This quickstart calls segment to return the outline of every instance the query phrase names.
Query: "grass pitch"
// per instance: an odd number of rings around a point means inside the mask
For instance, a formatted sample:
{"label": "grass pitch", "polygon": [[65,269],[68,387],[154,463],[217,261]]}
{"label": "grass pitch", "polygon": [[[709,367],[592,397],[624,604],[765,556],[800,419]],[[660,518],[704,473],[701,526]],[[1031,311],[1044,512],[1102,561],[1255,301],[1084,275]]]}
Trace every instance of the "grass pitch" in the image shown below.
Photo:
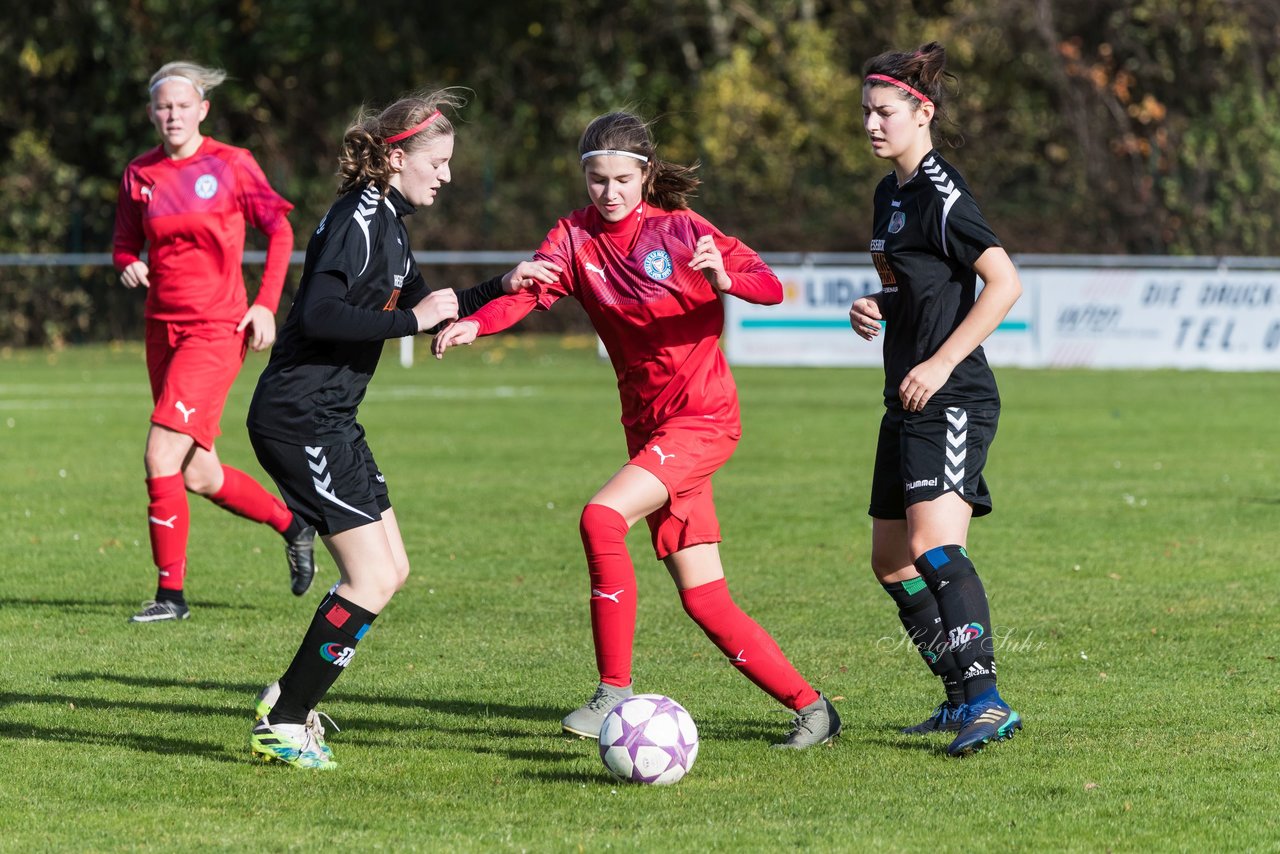
{"label": "grass pitch", "polygon": [[[0,354],[0,555],[0,849],[61,849],[642,850],[1277,850],[1280,846],[1280,705],[1276,577],[1280,562],[1280,448],[1275,374],[998,371],[1006,406],[988,470],[997,512],[974,523],[969,546],[991,598],[1003,694],[1027,719],[1023,735],[960,762],[942,755],[947,740],[899,737],[941,698],[936,682],[902,641],[894,609],[869,572],[866,495],[880,405],[876,370],[738,369],[746,436],[716,485],[730,589],[843,714],[845,733],[836,747],[797,754],[770,750],[788,717],[730,667],[688,619],[641,530],[630,538],[641,584],[636,686],[677,698],[698,721],[703,745],[694,771],[673,788],[622,786],[604,772],[592,743],[562,737],[557,723],[595,684],[577,520],[581,504],[625,458],[612,373],[588,341],[506,337],[449,354],[404,371],[389,351],[361,412],[403,527],[414,571],[323,706],[344,729],[330,739],[341,768],[319,775],[251,761],[246,747],[254,694],[285,667],[334,568],[326,553],[313,591],[294,599],[277,536],[193,497],[187,623],[138,626],[125,621],[154,586],[147,542],[141,453],[150,403],[140,345]],[[225,462],[261,476],[241,425],[263,356],[251,356],[227,406],[219,448]]]}

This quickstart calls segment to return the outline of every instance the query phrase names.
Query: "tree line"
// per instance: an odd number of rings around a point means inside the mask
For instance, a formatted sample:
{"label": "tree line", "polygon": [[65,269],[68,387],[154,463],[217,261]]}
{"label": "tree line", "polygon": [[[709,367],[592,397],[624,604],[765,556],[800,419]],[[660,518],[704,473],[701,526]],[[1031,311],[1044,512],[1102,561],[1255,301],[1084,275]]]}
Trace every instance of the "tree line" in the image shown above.
{"label": "tree line", "polygon": [[[227,69],[232,78],[214,93],[206,134],[252,150],[277,188],[293,202],[299,249],[334,197],[337,149],[343,132],[361,105],[379,106],[412,89],[459,86],[471,90],[459,123],[453,182],[429,212],[410,221],[419,248],[532,250],[558,215],[586,204],[576,154],[577,137],[591,116],[624,106],[653,118],[661,157],[700,164],[704,183],[694,206],[761,251],[862,250],[869,239],[871,191],[888,167],[872,157],[861,130],[860,67],[870,55],[936,40],[945,44],[957,80],[944,154],[961,169],[1011,252],[1280,255],[1274,220],[1280,210],[1280,5],[1268,0],[856,0],[538,0],[505,0],[484,4],[361,3],[354,0],[122,0],[94,3],[53,0],[12,8],[0,36],[0,252],[104,252],[110,245],[118,178],[128,160],[157,143],[145,113],[147,77],[166,60],[186,58]],[[114,292],[116,277],[103,269],[57,271],[0,267],[0,344],[33,345],[135,335],[140,307]]]}

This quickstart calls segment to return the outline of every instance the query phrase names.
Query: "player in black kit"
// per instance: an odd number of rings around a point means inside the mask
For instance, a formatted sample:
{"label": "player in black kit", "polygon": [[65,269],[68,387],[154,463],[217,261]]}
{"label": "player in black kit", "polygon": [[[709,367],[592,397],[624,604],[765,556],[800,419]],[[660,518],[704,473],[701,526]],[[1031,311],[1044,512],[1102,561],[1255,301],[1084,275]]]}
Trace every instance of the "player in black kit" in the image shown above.
{"label": "player in black kit", "polygon": [[299,767],[325,769],[336,767],[315,707],[354,656],[356,645],[408,576],[409,563],[387,488],[355,416],[387,339],[437,330],[462,314],[470,314],[498,295],[556,279],[538,262],[524,262],[510,272],[457,294],[449,289],[430,291],[414,261],[403,217],[432,204],[439,187],[449,182],[455,130],[440,108],[457,110],[462,100],[447,90],[400,99],[377,115],[365,114],[347,130],[343,143],[340,196],[310,238],[298,294],[255,391],[248,418],[250,436],[259,461],[273,479],[290,509],[320,532],[337,565],[342,579],[321,603],[289,668],[259,695],[250,742],[253,753]]}
{"label": "player in black kit", "polygon": [[[970,518],[990,513],[993,504],[981,471],[997,425],[1001,401],[981,344],[997,327],[1022,292],[1016,269],[985,221],[963,178],[933,147],[933,129],[943,114],[945,51],[934,42],[910,53],[888,52],[869,60],[864,67],[863,122],[875,155],[895,166],[876,188],[871,252],[883,290],[854,302],[849,317],[855,333],[870,341],[884,328],[885,412],[880,429],[871,491],[872,569],[898,606],[900,619],[926,663],[943,681],[947,697],[928,720],[902,731],[907,733],[956,732],[947,752],[957,757],[1013,735],[1023,722],[997,693],[992,628],[985,591],[965,548]],[[985,283],[975,299],[977,276]]]}

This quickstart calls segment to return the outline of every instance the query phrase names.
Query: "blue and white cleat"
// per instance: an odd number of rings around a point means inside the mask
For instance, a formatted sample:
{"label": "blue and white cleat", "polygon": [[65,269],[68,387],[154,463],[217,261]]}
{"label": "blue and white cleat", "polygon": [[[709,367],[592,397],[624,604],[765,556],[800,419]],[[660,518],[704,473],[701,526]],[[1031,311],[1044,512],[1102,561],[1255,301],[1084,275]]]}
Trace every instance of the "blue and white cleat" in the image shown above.
{"label": "blue and white cleat", "polygon": [[1021,716],[1003,701],[996,689],[993,688],[963,707],[965,711],[963,723],[957,736],[947,749],[948,756],[965,756],[977,751],[990,742],[1012,738],[1017,730],[1022,730],[1023,722]]}
{"label": "blue and white cleat", "polygon": [[958,732],[962,727],[965,708],[964,704],[959,704],[945,701],[936,707],[930,717],[920,723],[900,730],[901,734],[914,735],[924,735],[941,732]]}

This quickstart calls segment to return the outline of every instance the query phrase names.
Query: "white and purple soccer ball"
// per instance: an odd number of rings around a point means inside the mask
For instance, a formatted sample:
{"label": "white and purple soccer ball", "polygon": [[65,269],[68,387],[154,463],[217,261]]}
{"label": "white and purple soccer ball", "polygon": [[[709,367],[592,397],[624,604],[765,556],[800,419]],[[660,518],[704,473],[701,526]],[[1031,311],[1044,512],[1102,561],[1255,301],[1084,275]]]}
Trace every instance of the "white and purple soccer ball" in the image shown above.
{"label": "white and purple soccer ball", "polygon": [[654,694],[641,694],[623,700],[606,715],[599,735],[599,750],[604,765],[612,774],[624,781],[663,785],[675,783],[691,769],[697,756],[699,743],[697,729],[690,715],[679,703],[665,696]]}

